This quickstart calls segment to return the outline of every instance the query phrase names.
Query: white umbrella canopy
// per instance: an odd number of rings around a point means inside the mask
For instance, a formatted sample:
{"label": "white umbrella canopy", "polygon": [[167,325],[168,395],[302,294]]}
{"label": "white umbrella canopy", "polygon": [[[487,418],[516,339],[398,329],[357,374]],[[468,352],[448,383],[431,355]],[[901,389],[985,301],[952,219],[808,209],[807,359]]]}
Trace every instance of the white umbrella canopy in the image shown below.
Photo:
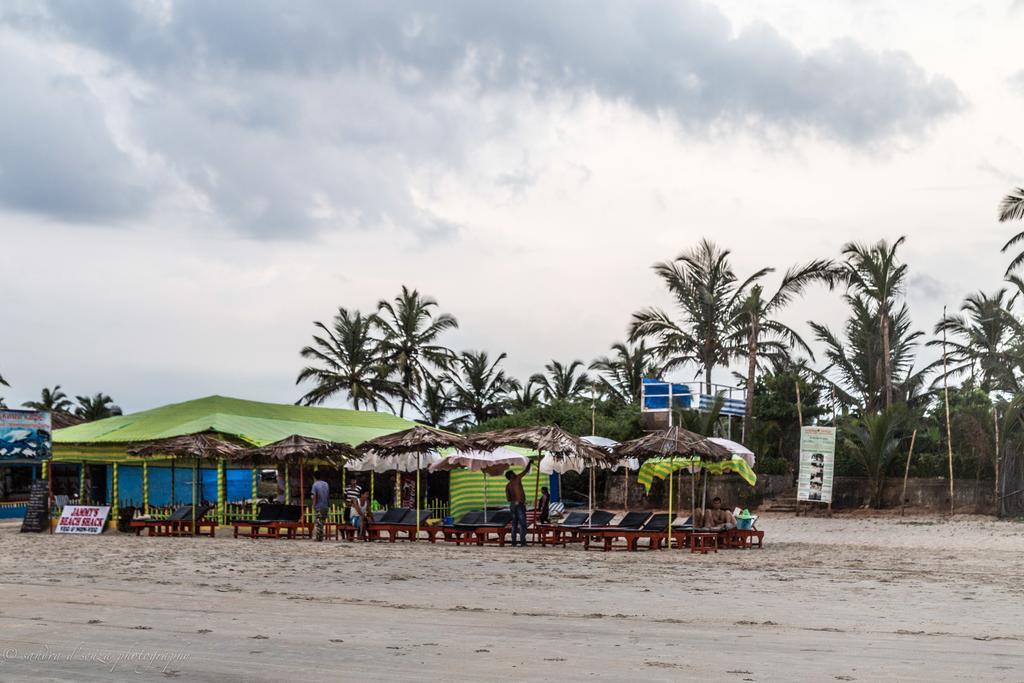
{"label": "white umbrella canopy", "polygon": [[428,467],[429,471],[433,472],[441,470],[466,469],[473,471],[479,471],[493,475],[501,474],[511,466],[525,467],[529,462],[529,458],[508,448],[501,447],[493,451],[461,451],[453,453],[444,458],[439,458]]}
{"label": "white umbrella canopy", "polygon": [[383,456],[371,453],[367,453],[360,461],[350,461],[345,464],[345,468],[351,471],[383,473],[391,471],[414,472],[438,462],[442,459],[436,452],[418,453],[407,453],[399,455]]}
{"label": "white umbrella canopy", "polygon": [[564,474],[570,472],[582,473],[588,466],[580,459],[572,456],[568,456],[558,460],[549,454],[545,454],[540,461],[539,469],[542,474],[550,475],[555,473],[560,474]]}
{"label": "white umbrella canopy", "polygon": [[734,456],[738,456],[747,462],[748,465],[753,469],[756,457],[754,453],[741,444],[724,438],[716,437],[709,437],[708,440],[718,444],[730,451]]}

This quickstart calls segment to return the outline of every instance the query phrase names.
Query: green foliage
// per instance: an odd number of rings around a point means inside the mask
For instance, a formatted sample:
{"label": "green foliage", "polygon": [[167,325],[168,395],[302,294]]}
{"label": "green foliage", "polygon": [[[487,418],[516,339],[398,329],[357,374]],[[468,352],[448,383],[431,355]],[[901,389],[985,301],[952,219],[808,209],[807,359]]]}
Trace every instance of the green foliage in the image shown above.
{"label": "green foliage", "polygon": [[[516,427],[543,425],[557,425],[570,432],[579,435],[591,435],[591,411],[590,402],[555,401],[549,404],[537,406],[516,413],[487,420],[474,427],[472,431],[485,431]],[[626,405],[612,401],[598,401],[596,405],[596,433],[621,442],[642,436],[639,405]]]}
{"label": "green foliage", "polygon": [[[823,389],[807,372],[795,367],[784,371],[764,374],[757,379],[754,397],[754,426],[748,440],[750,447],[757,455],[756,471],[767,473],[785,473],[787,465],[795,468],[798,462],[800,431],[796,387],[799,382],[804,424],[814,424],[828,414],[828,408],[821,403]],[[782,471],[770,472],[765,468],[780,469],[780,462]]]}

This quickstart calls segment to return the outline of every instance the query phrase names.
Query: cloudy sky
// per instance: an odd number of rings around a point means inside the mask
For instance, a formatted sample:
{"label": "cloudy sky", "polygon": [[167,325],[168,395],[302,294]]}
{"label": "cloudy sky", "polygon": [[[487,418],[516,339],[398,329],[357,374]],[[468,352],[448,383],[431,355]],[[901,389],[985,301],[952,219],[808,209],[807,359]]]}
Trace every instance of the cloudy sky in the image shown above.
{"label": "cloudy sky", "polygon": [[[909,236],[903,254],[911,267],[910,302],[916,325],[930,330],[945,303],[954,308],[969,291],[997,289],[1007,260],[998,251],[1011,229],[994,221],[999,198],[1024,181],[1024,50],[1024,1],[953,2],[841,0],[472,2],[68,2],[6,2],[0,8],[0,265],[4,294],[0,371],[13,386],[2,393],[12,406],[59,382],[73,395],[103,390],[130,411],[214,393],[287,403],[297,399],[298,351],[312,334],[312,321],[329,319],[339,305],[367,310],[406,284],[434,296],[463,326],[446,339],[452,347],[508,351],[511,374],[524,378],[551,358],[590,360],[624,337],[630,314],[643,306],[670,304],[649,267],[708,237],[731,249],[739,273],[836,254],[845,241]],[[844,315],[836,294],[814,291],[785,315],[800,330],[808,318],[836,324]]]}

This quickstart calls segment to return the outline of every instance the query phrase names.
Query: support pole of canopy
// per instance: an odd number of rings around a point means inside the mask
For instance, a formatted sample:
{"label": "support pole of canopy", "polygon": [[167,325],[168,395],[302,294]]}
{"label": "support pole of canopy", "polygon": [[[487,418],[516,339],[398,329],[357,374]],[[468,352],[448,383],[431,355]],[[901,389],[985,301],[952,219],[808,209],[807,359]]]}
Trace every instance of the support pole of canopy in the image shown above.
{"label": "support pole of canopy", "polygon": [[217,509],[217,516],[218,524],[225,525],[225,510],[224,481],[224,460],[219,458],[216,465]]}
{"label": "support pole of canopy", "polygon": [[48,532],[52,534],[53,533],[52,516],[52,507],[54,499],[53,492],[52,460],[49,460],[44,463],[44,471],[46,475],[48,488],[47,511],[47,520]]}
{"label": "support pole of canopy", "polygon": [[416,535],[415,539],[418,540],[420,532],[420,469],[421,465],[419,452],[417,452],[416,491],[416,503],[415,507],[416,511]]}
{"label": "support pole of canopy", "polygon": [[251,509],[252,519],[256,520],[257,512],[258,484],[259,480],[259,467],[253,466],[251,470],[251,475],[252,479],[251,486]]}
{"label": "support pole of canopy", "polygon": [[118,463],[112,463],[111,482],[111,520],[116,530],[118,518],[118,501],[119,497],[118,488]]}
{"label": "support pole of canopy", "polygon": [[588,470],[589,477],[588,486],[588,501],[589,513],[591,518],[594,510],[593,502],[594,480],[594,469],[592,465]]}
{"label": "support pole of canopy", "polygon": [[401,471],[396,467],[395,474],[394,503],[394,507],[402,507],[401,489],[402,489],[401,475],[402,475]]}
{"label": "support pole of canopy", "polygon": [[[691,529],[695,531],[698,527],[695,514],[696,512],[695,497],[695,479],[696,473],[693,467],[693,459],[691,455],[690,477],[691,481]],[[702,518],[700,526],[703,527],[704,523]]]}
{"label": "support pole of canopy", "polygon": [[142,467],[142,475],[143,483],[142,481],[143,514],[148,515],[149,513],[149,484],[148,461],[144,461]]}
{"label": "support pole of canopy", "polygon": [[87,503],[85,495],[85,472],[86,464],[84,461],[80,463],[79,484],[79,500],[82,505]]}
{"label": "support pole of canopy", "polygon": [[537,523],[539,512],[538,508],[539,496],[540,468],[540,464],[542,456],[540,449],[537,450],[537,465],[535,473],[535,493],[533,506],[534,514],[534,522]]}
{"label": "support pole of canopy", "polygon": [[193,458],[192,465],[192,495],[191,514],[192,518],[191,533],[194,537],[196,534],[196,521],[197,489],[197,475],[199,471],[197,458]]}
{"label": "support pole of canopy", "polygon": [[285,467],[285,504],[290,504],[290,464],[286,462]]}
{"label": "support pole of canopy", "polygon": [[306,523],[305,498],[304,475],[304,461],[301,459],[299,464],[300,470],[300,518],[304,524]]}
{"label": "support pole of canopy", "polygon": [[487,522],[487,513],[488,491],[488,475],[486,471],[483,471],[484,483],[484,498],[483,521],[485,525]]}
{"label": "support pole of canopy", "polygon": [[673,473],[672,468],[674,464],[674,454],[670,458],[670,464],[668,476],[668,482],[669,486],[668,495],[668,522],[666,530],[666,547],[671,550],[672,547],[671,526],[672,515],[673,481]]}
{"label": "support pole of canopy", "polygon": [[624,508],[625,512],[629,513],[629,468],[628,463],[624,467],[625,475],[624,498]]}
{"label": "support pole of canopy", "polygon": [[374,489],[375,481],[375,473],[372,469],[370,472],[370,492],[371,497],[370,502],[370,512],[373,508],[373,503],[375,499]]}

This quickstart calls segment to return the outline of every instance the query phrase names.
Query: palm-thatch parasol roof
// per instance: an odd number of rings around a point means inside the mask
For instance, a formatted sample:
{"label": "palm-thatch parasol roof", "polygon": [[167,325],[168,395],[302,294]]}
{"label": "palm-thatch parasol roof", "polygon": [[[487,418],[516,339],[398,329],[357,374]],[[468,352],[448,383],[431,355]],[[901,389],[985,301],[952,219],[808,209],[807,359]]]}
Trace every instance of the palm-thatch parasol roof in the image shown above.
{"label": "palm-thatch parasol roof", "polygon": [[536,427],[514,428],[480,433],[472,435],[467,439],[473,449],[484,450],[494,450],[503,446],[516,446],[527,447],[550,454],[554,459],[574,458],[590,464],[612,464],[617,459],[604,449],[591,445],[579,437],[557,426],[545,425]]}
{"label": "palm-thatch parasol roof", "polygon": [[248,450],[242,446],[215,437],[207,432],[173,437],[155,440],[135,445],[126,451],[130,454],[144,457],[163,456],[173,456],[203,459],[230,458],[244,453]]}
{"label": "palm-thatch parasol roof", "polygon": [[389,457],[412,453],[422,453],[441,449],[454,448],[458,450],[465,450],[469,448],[464,437],[441,430],[424,426],[418,425],[408,429],[379,437],[362,443],[357,447],[360,452],[372,454],[379,457]]}
{"label": "palm-thatch parasol roof", "polygon": [[305,461],[322,461],[334,467],[339,467],[349,460],[360,459],[364,456],[347,443],[326,440],[298,435],[293,435],[258,448],[246,450],[231,459],[235,461],[243,461],[252,463],[293,464]]}
{"label": "palm-thatch parasol roof", "polygon": [[616,457],[634,457],[644,459],[655,457],[685,457],[698,456],[704,460],[715,461],[731,459],[731,452],[724,447],[700,435],[675,425],[667,430],[658,431],[633,440],[622,443],[614,450]]}

